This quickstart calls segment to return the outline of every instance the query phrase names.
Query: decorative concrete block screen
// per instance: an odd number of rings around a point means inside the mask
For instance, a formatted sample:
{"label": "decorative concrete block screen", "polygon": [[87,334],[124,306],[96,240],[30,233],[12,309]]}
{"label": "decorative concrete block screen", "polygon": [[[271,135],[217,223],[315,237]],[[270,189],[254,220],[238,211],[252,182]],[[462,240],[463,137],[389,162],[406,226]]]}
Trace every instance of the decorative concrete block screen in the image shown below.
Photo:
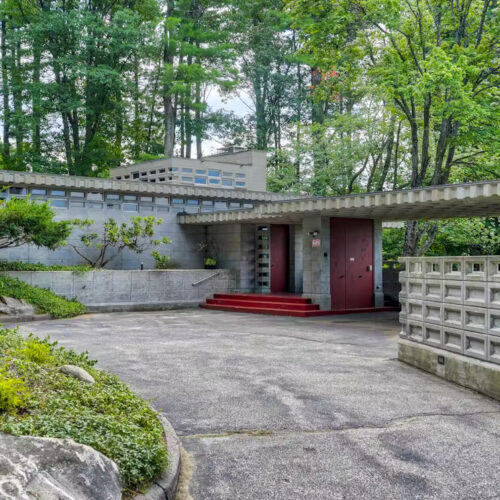
{"label": "decorative concrete block screen", "polygon": [[400,296],[401,309],[400,320],[402,326],[401,337],[410,341],[457,353],[466,356],[500,364],[500,256],[479,257],[401,258],[400,261],[404,266],[400,274],[401,289]]}

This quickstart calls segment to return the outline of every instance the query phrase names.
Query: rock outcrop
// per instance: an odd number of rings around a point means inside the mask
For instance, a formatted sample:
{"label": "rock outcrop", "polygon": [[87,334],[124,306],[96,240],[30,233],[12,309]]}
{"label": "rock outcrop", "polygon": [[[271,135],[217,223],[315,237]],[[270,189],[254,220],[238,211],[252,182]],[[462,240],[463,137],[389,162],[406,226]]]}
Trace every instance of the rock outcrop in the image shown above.
{"label": "rock outcrop", "polygon": [[81,381],[91,384],[95,383],[95,379],[84,369],[80,367],[73,365],[64,365],[59,368],[61,373],[71,376]]}
{"label": "rock outcrop", "polygon": [[35,498],[47,500],[121,500],[121,487],[117,465],[114,462],[92,448],[67,439],[43,438],[25,436],[19,437],[0,433],[0,498],[4,500],[31,500]]}
{"label": "rock outcrop", "polygon": [[10,297],[4,296],[0,296],[0,314],[4,314],[12,316],[31,315],[35,315],[36,311],[33,305],[29,303],[22,299],[18,299]]}

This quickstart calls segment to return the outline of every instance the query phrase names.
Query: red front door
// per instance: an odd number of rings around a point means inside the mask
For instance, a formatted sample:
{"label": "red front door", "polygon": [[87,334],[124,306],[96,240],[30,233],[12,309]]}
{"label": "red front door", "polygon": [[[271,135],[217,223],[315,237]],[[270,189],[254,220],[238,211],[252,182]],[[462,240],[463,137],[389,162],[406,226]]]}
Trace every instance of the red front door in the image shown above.
{"label": "red front door", "polygon": [[353,219],[331,218],[331,266],[330,283],[332,302],[332,310],[343,310],[367,308],[373,307],[373,219]]}
{"label": "red front door", "polygon": [[288,250],[288,225],[271,225],[271,250],[270,254],[271,268],[271,280],[270,289],[272,293],[288,292]]}

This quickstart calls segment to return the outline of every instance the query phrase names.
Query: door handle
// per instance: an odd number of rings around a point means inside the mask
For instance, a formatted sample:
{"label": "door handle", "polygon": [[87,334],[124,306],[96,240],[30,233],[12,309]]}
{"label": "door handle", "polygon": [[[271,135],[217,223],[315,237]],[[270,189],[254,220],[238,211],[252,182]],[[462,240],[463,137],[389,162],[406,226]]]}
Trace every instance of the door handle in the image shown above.
{"label": "door handle", "polygon": [[362,278],[364,276],[362,275],[358,275],[358,278]]}
{"label": "door handle", "polygon": [[337,277],[339,278],[343,278],[346,276],[342,275],[340,276]]}

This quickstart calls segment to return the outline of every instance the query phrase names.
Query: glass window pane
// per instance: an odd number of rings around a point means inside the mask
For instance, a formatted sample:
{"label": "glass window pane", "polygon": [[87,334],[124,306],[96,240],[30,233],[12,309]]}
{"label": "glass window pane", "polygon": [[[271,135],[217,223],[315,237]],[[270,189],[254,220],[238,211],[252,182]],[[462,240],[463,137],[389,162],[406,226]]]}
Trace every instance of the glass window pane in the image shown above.
{"label": "glass window pane", "polygon": [[86,195],[85,194],[84,192],[70,192],[70,196],[73,197],[78,198],[82,198]]}
{"label": "glass window pane", "polygon": [[242,173],[236,173],[236,177],[239,178],[245,178],[246,176],[246,174]]}
{"label": "glass window pane", "polygon": [[220,180],[218,179],[209,179],[209,183],[212,184],[220,184]]}
{"label": "glass window pane", "polygon": [[181,179],[181,181],[186,182],[192,182],[193,180],[193,178],[188,176],[182,176]]}
{"label": "glass window pane", "polygon": [[245,182],[238,181],[234,184],[238,187],[243,187],[245,186]]}
{"label": "glass window pane", "polygon": [[218,177],[220,176],[220,171],[216,170],[208,170],[208,174],[209,176]]}
{"label": "glass window pane", "polygon": [[227,202],[225,201],[215,201],[215,208],[218,209],[223,209],[227,208]]}
{"label": "glass window pane", "polygon": [[93,192],[89,192],[87,195],[87,199],[90,200],[96,201],[100,201],[103,199],[103,195],[100,193]]}
{"label": "glass window pane", "polygon": [[188,205],[199,205],[199,200],[195,199],[188,199],[187,202]]}
{"label": "glass window pane", "polygon": [[222,185],[227,186],[232,186],[233,184],[233,180],[229,179],[222,179]]}
{"label": "glass window pane", "polygon": [[202,205],[207,206],[213,206],[213,201],[211,200],[202,200]]}
{"label": "glass window pane", "polygon": [[138,205],[133,203],[125,203],[122,205],[123,211],[138,211]]}
{"label": "glass window pane", "polygon": [[233,173],[231,172],[223,172],[223,176],[226,177],[232,177],[233,175]]}
{"label": "glass window pane", "polygon": [[207,179],[202,177],[195,177],[195,183],[198,184],[207,184]]}
{"label": "glass window pane", "polygon": [[31,189],[31,194],[34,195],[38,195],[42,196],[46,195],[46,190],[44,189]]}
{"label": "glass window pane", "polygon": [[134,195],[124,195],[124,200],[129,201],[134,201],[138,198]]}
{"label": "glass window pane", "polygon": [[153,198],[149,196],[141,196],[140,199],[140,201],[145,202],[152,202],[153,200]]}
{"label": "glass window pane", "polygon": [[116,194],[107,194],[106,197],[107,200],[118,200],[120,199],[120,195]]}
{"label": "glass window pane", "polygon": [[139,178],[139,173],[137,172],[133,172],[132,175],[133,179],[135,179]]}
{"label": "glass window pane", "polygon": [[192,173],[192,168],[182,168],[182,172],[185,173]]}
{"label": "glass window pane", "polygon": [[197,169],[196,172],[196,174],[202,175],[206,175],[206,170],[202,169]]}
{"label": "glass window pane", "polygon": [[184,204],[184,199],[177,198],[173,198],[172,201],[173,204],[179,205]]}
{"label": "glass window pane", "polygon": [[169,204],[169,200],[168,198],[160,197],[156,197],[156,201],[155,199],[157,205],[167,205]]}
{"label": "glass window pane", "polygon": [[67,201],[62,199],[57,199],[55,200],[50,200],[50,204],[54,207],[61,208],[66,208],[67,206]]}

